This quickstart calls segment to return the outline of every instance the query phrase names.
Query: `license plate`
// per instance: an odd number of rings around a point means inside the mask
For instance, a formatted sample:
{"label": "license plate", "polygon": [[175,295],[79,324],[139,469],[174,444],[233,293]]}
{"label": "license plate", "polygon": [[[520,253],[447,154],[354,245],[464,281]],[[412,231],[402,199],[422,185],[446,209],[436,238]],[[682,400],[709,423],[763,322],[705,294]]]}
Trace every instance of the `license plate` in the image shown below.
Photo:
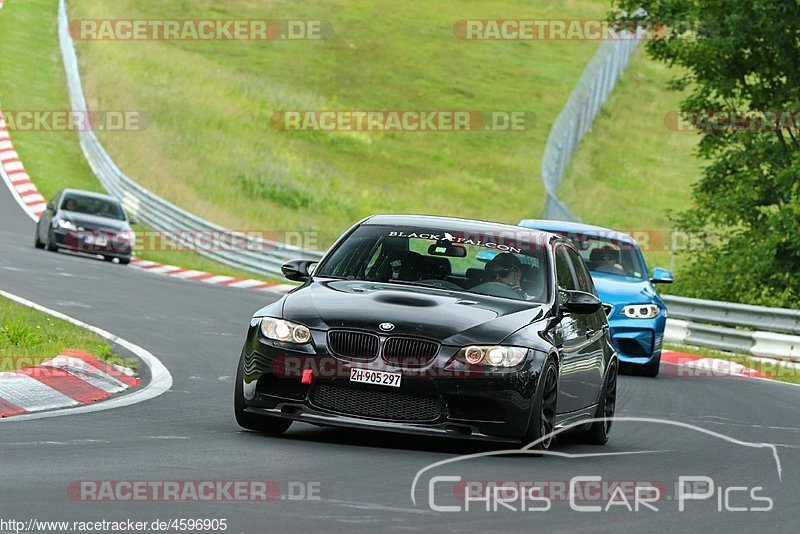
{"label": "license plate", "polygon": [[108,241],[106,236],[100,235],[89,235],[84,238],[85,244],[90,245],[99,246],[103,247],[107,245]]}
{"label": "license plate", "polygon": [[401,379],[402,377],[400,373],[394,373],[364,369],[352,368],[350,374],[350,381],[377,385],[381,385],[395,387],[400,387]]}

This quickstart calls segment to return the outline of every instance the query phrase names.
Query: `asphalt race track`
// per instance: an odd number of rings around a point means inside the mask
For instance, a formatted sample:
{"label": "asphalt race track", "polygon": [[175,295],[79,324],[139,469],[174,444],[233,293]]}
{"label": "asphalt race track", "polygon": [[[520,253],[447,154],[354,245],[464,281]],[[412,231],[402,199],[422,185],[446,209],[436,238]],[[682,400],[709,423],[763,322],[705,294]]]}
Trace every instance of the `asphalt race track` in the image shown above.
{"label": "asphalt race track", "polygon": [[[227,519],[227,532],[330,531],[424,531],[635,532],[670,531],[779,532],[796,531],[800,498],[800,388],[781,384],[720,378],[679,377],[664,373],[657,379],[622,376],[617,416],[684,422],[682,426],[654,421],[616,421],[609,444],[599,448],[561,441],[554,450],[570,456],[491,455],[443,465],[421,474],[413,503],[410,488],[419,469],[460,454],[498,451],[498,446],[358,431],[320,428],[296,423],[285,436],[274,438],[239,430],[232,414],[233,376],[249,316],[273,297],[267,294],[174,280],[91,259],[33,249],[33,225],[4,187],[0,187],[0,288],[117,334],[151,351],[169,368],[175,382],[170,392],[137,405],[100,412],[36,420],[0,422],[0,519],[72,521],[131,520],[144,521],[198,518]],[[650,481],[665,490],[655,509],[628,510],[622,505],[604,512],[579,512],[557,497],[548,511],[519,511],[521,501],[488,512],[482,502],[471,502],[469,512],[433,512],[428,499],[439,505],[458,505],[452,482],[437,481],[431,494],[428,485],[434,475],[459,476],[464,480],[548,481],[552,484],[565,483],[575,476],[600,476],[605,481]],[[284,498],[269,502],[90,502],[67,493],[70,483],[83,480],[272,480]],[[682,512],[674,489],[679,476],[710,477],[714,482],[713,497],[686,502]],[[773,501],[770,512],[729,510],[764,506],[766,501],[753,499],[750,492]],[[781,471],[771,448],[747,446],[746,442],[775,443]],[[299,499],[299,488],[311,488],[313,499]],[[693,426],[733,438],[742,444],[703,432]],[[571,456],[613,452],[609,456]]]}

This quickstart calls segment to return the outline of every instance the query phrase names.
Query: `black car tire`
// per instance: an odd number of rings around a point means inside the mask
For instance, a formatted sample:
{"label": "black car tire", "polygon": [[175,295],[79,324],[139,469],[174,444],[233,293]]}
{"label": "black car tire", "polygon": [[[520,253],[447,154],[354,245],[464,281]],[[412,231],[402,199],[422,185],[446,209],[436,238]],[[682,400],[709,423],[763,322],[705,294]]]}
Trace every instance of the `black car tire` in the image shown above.
{"label": "black car tire", "polygon": [[253,414],[245,412],[245,405],[243,391],[243,356],[240,360],[236,378],[234,401],[234,408],[236,420],[239,425],[245,429],[268,434],[277,435],[284,434],[292,424],[292,420],[269,416]]}
{"label": "black car tire", "polygon": [[660,368],[660,353],[659,356],[654,360],[643,366],[642,373],[645,376],[650,377],[654,377],[658,376]]}
{"label": "black car tire", "polygon": [[119,258],[119,264],[122,265],[126,265],[130,264],[131,260],[131,257],[123,257]]}
{"label": "black car tire", "polygon": [[113,262],[114,258],[113,256],[103,256],[104,261],[109,262]]}
{"label": "black car tire", "polygon": [[[554,439],[553,432],[555,428],[555,419],[557,411],[558,391],[558,373],[556,363],[552,356],[548,356],[543,366],[540,376],[540,382],[536,389],[535,398],[531,412],[528,430],[523,439],[523,446],[527,446],[533,442],[538,442],[528,450],[545,451],[551,447]],[[537,441],[547,435],[547,439]]]}
{"label": "black car tire", "polygon": [[618,367],[616,363],[611,363],[607,371],[594,417],[596,420],[590,425],[588,429],[578,434],[577,436],[579,440],[585,443],[597,445],[604,445],[608,441],[615,411],[616,405],[617,387]]}
{"label": "black car tire", "polygon": [[45,244],[45,248],[49,251],[54,252],[58,252],[58,248],[54,245],[55,240],[52,231],[48,231],[47,238]]}
{"label": "black car tire", "polygon": [[34,243],[36,249],[43,249],[45,248],[45,244],[39,240],[39,226],[37,223],[36,227]]}

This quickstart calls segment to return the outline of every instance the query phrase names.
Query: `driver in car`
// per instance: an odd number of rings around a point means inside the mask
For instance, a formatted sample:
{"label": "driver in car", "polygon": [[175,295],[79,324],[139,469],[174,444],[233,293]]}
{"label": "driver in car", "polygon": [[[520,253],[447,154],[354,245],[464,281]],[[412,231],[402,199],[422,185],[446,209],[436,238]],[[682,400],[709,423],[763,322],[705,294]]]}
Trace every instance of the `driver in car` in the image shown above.
{"label": "driver in car", "polygon": [[529,297],[521,287],[522,275],[522,265],[519,259],[511,253],[506,252],[497,255],[484,267],[487,274],[487,280],[490,282],[498,282],[506,284],[519,294],[524,299],[528,301]]}
{"label": "driver in car", "polygon": [[594,270],[607,273],[616,274],[623,274],[625,271],[624,267],[619,263],[619,252],[608,246],[604,246],[592,251],[590,258],[594,266]]}

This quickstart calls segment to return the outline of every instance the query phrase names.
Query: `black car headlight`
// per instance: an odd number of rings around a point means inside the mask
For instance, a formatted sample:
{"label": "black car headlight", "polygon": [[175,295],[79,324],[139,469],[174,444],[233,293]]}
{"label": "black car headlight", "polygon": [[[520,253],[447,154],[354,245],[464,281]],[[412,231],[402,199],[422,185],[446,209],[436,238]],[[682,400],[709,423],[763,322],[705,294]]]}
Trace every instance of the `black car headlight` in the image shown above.
{"label": "black car headlight", "polygon": [[307,344],[311,339],[311,332],[306,326],[281,319],[266,317],[261,319],[260,328],[261,333],[268,339],[283,342],[301,344]]}
{"label": "black car headlight", "polygon": [[459,351],[458,356],[461,360],[471,365],[482,365],[494,367],[514,367],[523,362],[529,350],[523,347],[501,346],[496,345],[492,346],[481,346],[473,345],[464,348]]}
{"label": "black car headlight", "polygon": [[650,319],[658,316],[661,308],[655,304],[634,304],[632,305],[628,305],[622,308],[621,312],[625,317],[633,319]]}

